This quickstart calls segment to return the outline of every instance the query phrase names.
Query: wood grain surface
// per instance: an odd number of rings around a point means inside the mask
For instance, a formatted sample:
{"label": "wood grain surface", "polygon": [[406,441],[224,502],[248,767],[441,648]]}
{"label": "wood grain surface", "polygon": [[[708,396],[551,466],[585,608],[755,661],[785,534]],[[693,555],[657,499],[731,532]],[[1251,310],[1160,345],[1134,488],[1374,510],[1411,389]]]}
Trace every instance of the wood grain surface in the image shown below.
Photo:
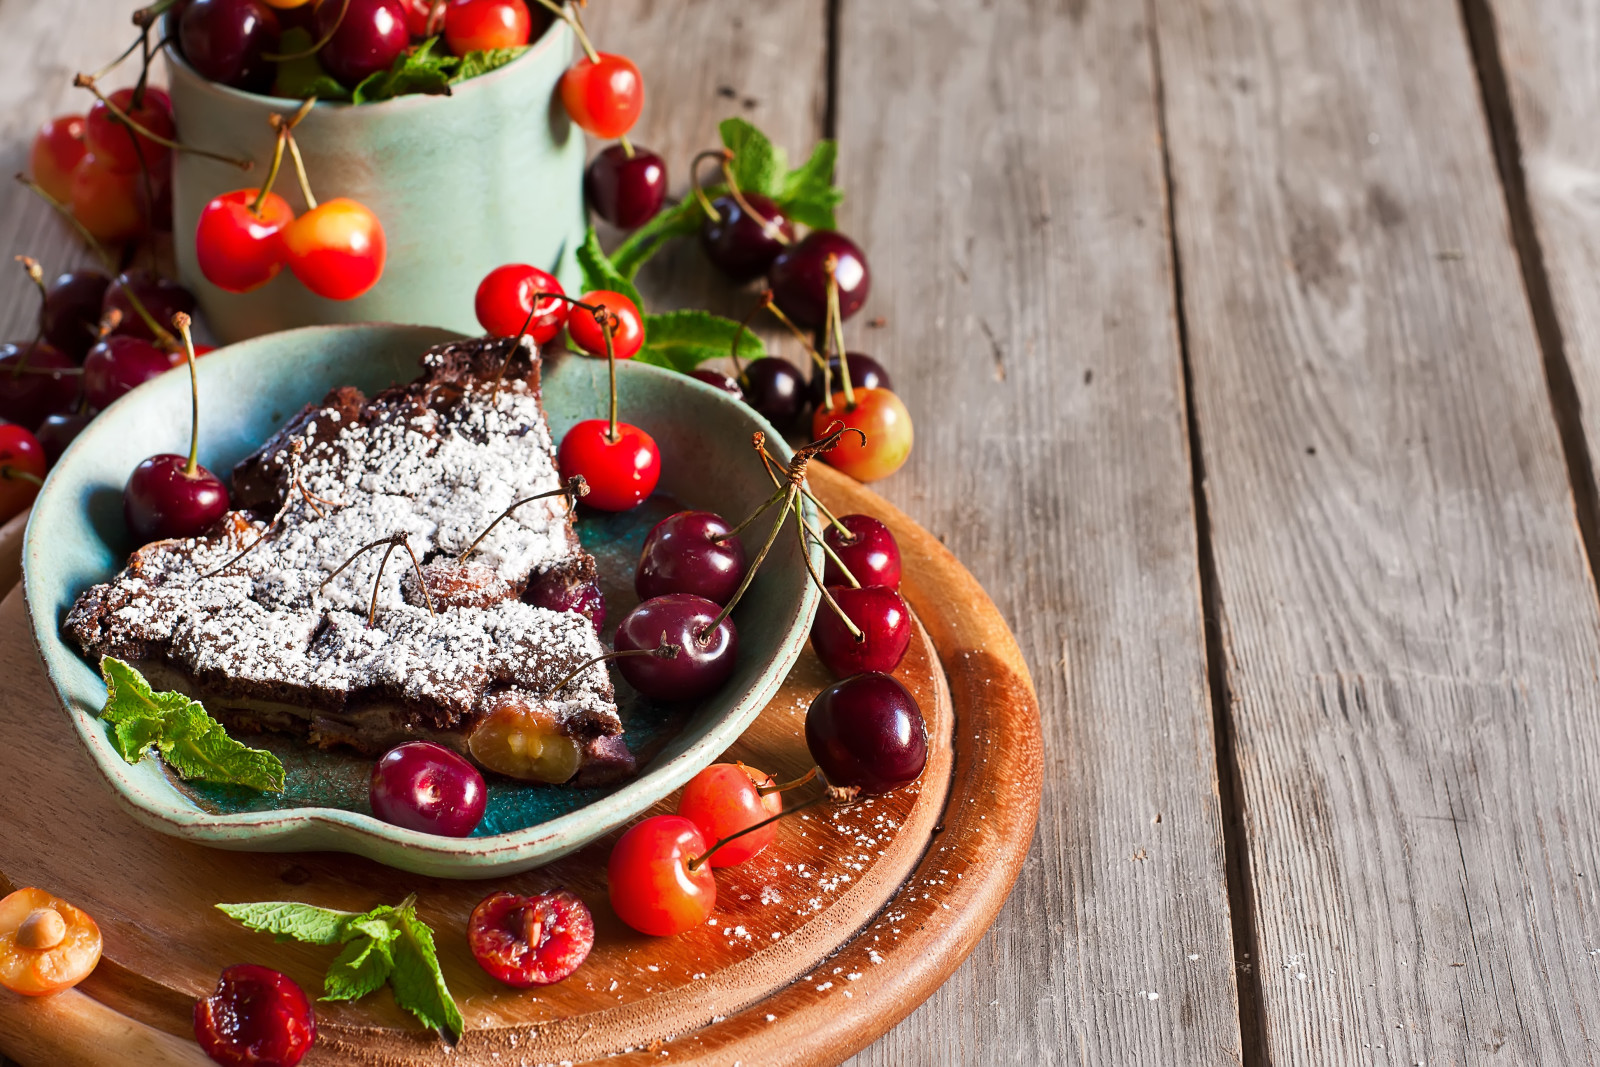
{"label": "wood grain surface", "polygon": [[1591,1063],[1590,1029],[1600,1014],[1600,984],[1588,950],[1600,935],[1593,893],[1600,825],[1596,823],[1600,624],[1465,35],[1455,4],[1444,1],[1201,4],[1156,0],[1181,279],[1225,642],[1228,693],[1244,792],[1264,1033],[1245,1036],[1265,1063],[1433,1063]]}

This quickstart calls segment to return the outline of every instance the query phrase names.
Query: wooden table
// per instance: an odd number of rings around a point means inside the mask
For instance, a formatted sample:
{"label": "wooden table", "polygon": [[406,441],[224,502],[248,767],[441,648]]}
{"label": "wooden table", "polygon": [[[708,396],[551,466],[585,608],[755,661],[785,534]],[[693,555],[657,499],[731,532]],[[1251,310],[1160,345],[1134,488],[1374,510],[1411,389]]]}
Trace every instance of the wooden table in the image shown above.
{"label": "wooden table", "polygon": [[[858,1063],[1547,1064],[1593,1062],[1600,1011],[1600,614],[1589,559],[1600,543],[1593,451],[1600,428],[1600,7],[1568,0],[681,0],[594,0],[589,20],[603,46],[633,55],[647,74],[651,99],[636,137],[681,166],[730,112],[748,115],[796,153],[825,133],[841,141],[842,223],[872,256],[875,292],[850,341],[886,361],[918,423],[918,447],[907,469],[879,488],[957,551],[1008,614],[1027,651],[1044,706],[1046,794],[1034,852],[998,925],[952,981]],[[126,2],[2,0],[0,30],[4,166],[17,170],[39,119],[84,104],[69,75],[115,53]],[[77,257],[59,225],[13,190],[0,194],[4,245],[60,266]],[[643,279],[659,302],[740,303],[684,248]],[[19,279],[0,293],[0,319],[27,334],[35,298]]]}

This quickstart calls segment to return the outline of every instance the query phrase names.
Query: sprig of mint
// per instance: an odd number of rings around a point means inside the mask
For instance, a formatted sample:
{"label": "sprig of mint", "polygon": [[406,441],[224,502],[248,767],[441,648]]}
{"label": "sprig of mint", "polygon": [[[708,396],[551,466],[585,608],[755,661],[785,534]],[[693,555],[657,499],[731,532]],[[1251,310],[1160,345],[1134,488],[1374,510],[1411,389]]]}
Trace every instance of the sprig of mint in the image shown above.
{"label": "sprig of mint", "polygon": [[451,86],[494,70],[523,55],[528,46],[470,52],[460,57],[434,51],[440,38],[430,38],[398,56],[388,69],[372,73],[351,91],[329,75],[314,54],[306,54],[315,42],[305,28],[295,27],[285,31],[279,46],[283,54],[296,55],[295,59],[280,61],[273,95],[292,98],[317,97],[322,100],[370,103],[413,94],[451,95]]}
{"label": "sprig of mint", "polygon": [[[801,167],[789,169],[786,153],[755,126],[743,118],[735,117],[724,120],[718,127],[725,147],[735,155],[729,166],[741,190],[765,195],[778,204],[790,218],[814,229],[836,229],[835,211],[844,194],[831,183],[838,147],[833,140],[821,140]],[[691,195],[678,204],[665,209],[635,231],[613,252],[612,261],[620,273],[630,279],[668,240],[697,232],[706,216],[699,200]],[[728,191],[725,184],[705,187],[706,198],[712,200]]]}
{"label": "sprig of mint", "polygon": [[274,934],[279,941],[294,940],[320,945],[345,945],[325,974],[323,1001],[358,1000],[388,983],[397,1003],[425,1025],[459,1041],[464,1032],[464,1021],[441,972],[431,928],[416,915],[414,896],[408,896],[399,906],[382,906],[365,913],[348,912],[285,901],[215,905],[218,909],[250,929]]}
{"label": "sprig of mint", "polygon": [[177,691],[156,693],[135,667],[108,655],[101,660],[100,670],[107,687],[107,701],[100,716],[111,725],[111,738],[120,756],[131,765],[139,762],[153,745],[166,763],[183,778],[244,786],[266,792],[282,792],[285,780],[285,767],[272,753],[248,747],[230,737],[221,723],[212,718],[200,703]]}

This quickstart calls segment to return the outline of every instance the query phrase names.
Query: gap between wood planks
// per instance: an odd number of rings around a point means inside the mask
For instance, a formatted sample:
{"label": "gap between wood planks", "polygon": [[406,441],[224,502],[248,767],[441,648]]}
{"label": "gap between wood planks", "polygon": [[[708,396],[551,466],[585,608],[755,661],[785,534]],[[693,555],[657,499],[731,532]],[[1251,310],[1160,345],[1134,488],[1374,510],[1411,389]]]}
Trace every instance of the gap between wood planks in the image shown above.
{"label": "gap between wood planks", "polygon": [[1597,497],[1594,468],[1582,426],[1581,408],[1526,190],[1521,150],[1500,48],[1495,18],[1487,0],[1459,0],[1462,21],[1479,86],[1485,119],[1495,156],[1524,287],[1542,356],[1548,390],[1569,479],[1580,534],[1592,582],[1600,556],[1600,501]]}

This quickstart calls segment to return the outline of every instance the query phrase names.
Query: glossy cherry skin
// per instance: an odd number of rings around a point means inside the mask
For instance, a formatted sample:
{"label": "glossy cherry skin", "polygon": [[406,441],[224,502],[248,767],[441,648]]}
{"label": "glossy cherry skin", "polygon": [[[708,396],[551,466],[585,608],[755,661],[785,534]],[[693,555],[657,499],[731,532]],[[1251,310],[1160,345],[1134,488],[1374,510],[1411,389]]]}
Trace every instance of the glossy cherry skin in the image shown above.
{"label": "glossy cherry skin", "polygon": [[202,273],[211,283],[228,292],[245,293],[264,285],[280,272],[284,264],[283,231],[294,219],[293,210],[277,193],[268,193],[257,212],[253,208],[259,192],[254,189],[243,189],[221,195],[211,200],[201,212],[196,233],[196,257]]}
{"label": "glossy cherry skin", "polygon": [[408,32],[414,38],[427,38],[437,36],[443,33],[447,5],[446,0],[401,0],[405,15]]}
{"label": "glossy cherry skin", "polygon": [[[113,115],[110,107],[98,97],[86,116],[85,139],[87,148],[110,166],[126,171],[138,171],[142,166],[153,170],[167,165],[170,148],[136,132]],[[134,105],[134,88],[122,88],[107,95],[111,103],[143,128],[168,140],[174,140],[175,130],[171,101],[165,90],[147,85],[139,104]]]}
{"label": "glossy cherry skin", "polygon": [[64,115],[43,122],[36,134],[30,150],[29,174],[38,185],[55,200],[65,203],[70,201],[72,176],[74,170],[87,151],[85,136],[85,117],[81,115]]}
{"label": "glossy cherry skin", "polygon": [[239,89],[259,93],[269,90],[275,75],[275,63],[265,57],[278,51],[281,26],[275,11],[260,0],[191,0],[178,20],[178,38],[184,58],[204,78]]}
{"label": "glossy cherry skin", "polygon": [[84,395],[91,407],[101,410],[132,389],[183,362],[182,355],[166,351],[143,339],[122,335],[111,335],[91,348],[84,362],[82,379]]}
{"label": "glossy cherry skin", "polygon": [[720,271],[735,281],[745,282],[765,274],[780,254],[796,240],[794,224],[772,200],[759,194],[743,193],[744,199],[762,218],[757,218],[747,211],[729,194],[712,201],[719,218],[707,217],[701,226],[700,239],[707,256]]}
{"label": "glossy cherry skin", "polygon": [[888,674],[866,673],[843,679],[822,690],[808,708],[805,731],[808,750],[829,782],[833,786],[857,787],[869,795],[879,795],[914,781],[923,771],[927,758],[927,729],[921,710],[907,688]]}
{"label": "glossy cherry skin", "polygon": [[398,0],[347,0],[319,3],[314,13],[314,36],[318,41],[331,36],[318,54],[318,59],[329,74],[346,86],[353,88],[369,75],[389,68],[410,43],[405,10]]}
{"label": "glossy cherry skin", "polygon": [[[862,514],[848,514],[838,518],[849,534],[842,534],[833,523],[825,524],[823,531],[824,541],[843,562],[857,582],[864,586],[880,586],[898,590],[902,574],[901,554],[894,536],[884,524],[876,518]],[[829,556],[823,577],[825,585],[848,584],[837,564]]]}
{"label": "glossy cherry skin", "polygon": [[[718,763],[703,769],[686,784],[678,805],[678,813],[698,826],[707,841],[712,843],[740,832],[766,819],[783,813],[781,794],[775,791],[762,796],[758,787],[775,785],[772,777],[742,764]],[[729,867],[741,864],[764,850],[776,837],[778,824],[774,823],[739,837],[711,853],[708,863],[713,867]]]}
{"label": "glossy cherry skin", "polygon": [[853,241],[836,231],[816,230],[784,251],[773,263],[768,277],[777,305],[802,327],[820,329],[826,325],[828,277],[826,266],[830,256],[836,257],[835,277],[838,284],[841,317],[847,320],[860,310],[870,292],[871,274],[865,255]]}
{"label": "glossy cherry skin", "polygon": [[[846,355],[850,372],[852,389],[873,388],[892,389],[892,383],[888,374],[878,361],[862,353],[848,351]],[[813,406],[821,405],[824,399],[824,374],[813,364],[811,376],[807,389],[807,398]],[[843,387],[840,361],[837,355],[830,355],[828,359],[829,373],[828,380],[832,392],[842,391]]]}
{"label": "glossy cherry skin", "polygon": [[[604,307],[614,318],[611,341],[613,352],[616,359],[629,359],[642,347],[645,335],[642,315],[637,306],[626,295],[612,291],[598,290],[585,293],[580,297],[580,303],[594,307]],[[601,359],[607,356],[605,334],[593,313],[582,307],[573,306],[567,324],[569,336],[582,350]]]}
{"label": "glossy cherry skin", "polygon": [[730,619],[725,619],[713,630],[710,626],[722,608],[714,602],[689,594],[670,594],[642,602],[622,618],[613,642],[616,651],[655,650],[664,642],[681,646],[675,657],[669,659],[651,656],[623,656],[613,662],[625,680],[647,698],[665,703],[700,699],[719,689],[730,677],[737,663],[738,635]]}
{"label": "glossy cherry skin", "polygon": [[521,988],[550,985],[571,975],[584,962],[594,943],[594,923],[586,904],[568,890],[561,891],[525,896],[503,891],[492,894],[477,905],[469,918],[467,937],[474,958],[486,973],[509,986]]}
{"label": "glossy cherry skin", "polygon": [[146,198],[141,174],[113,169],[92,153],[84,156],[73,172],[68,201],[74,218],[99,241],[112,243],[130,240],[141,235],[147,229]]}
{"label": "glossy cherry skin", "polygon": [[635,575],[635,589],[642,601],[676,592],[692,594],[722,605],[733,595],[746,572],[746,554],[737,536],[714,540],[731,531],[731,524],[716,514],[702,511],[681,511],[667,517],[655,526],[645,540]]}
{"label": "glossy cherry skin", "polygon": [[434,742],[414,741],[397,746],[382,757],[373,768],[369,793],[374,814],[386,822],[419,832],[454,837],[467,837],[483,818],[487,800],[485,782],[476,768],[459,754]]}
{"label": "glossy cherry skin", "polygon": [[80,363],[96,340],[105,296],[110,280],[105,274],[91,270],[78,270],[61,274],[47,288],[41,311],[41,328],[46,341]]}
{"label": "glossy cherry skin", "polygon": [[146,459],[135,468],[124,489],[124,515],[130,533],[140,545],[157,540],[197,537],[227,512],[229,500],[226,488],[218,478],[202,466],[197,466],[193,475],[186,473],[187,457],[174,454],[161,454]]}
{"label": "glossy cherry skin", "polygon": [[284,227],[282,239],[285,259],[291,271],[313,293],[331,300],[350,300],[365,294],[380,280],[385,266],[387,249],[385,232],[376,215],[362,204],[347,198],[336,198],[304,213]]}
{"label": "glossy cherry skin", "polygon": [[733,398],[741,401],[745,400],[745,395],[743,390],[733,378],[716,370],[702,367],[690,372],[691,377],[714,387],[726,393]]}
{"label": "glossy cherry skin", "polygon": [[36,344],[29,342],[0,344],[0,421],[13,422],[29,427],[38,427],[47,416],[70,412],[76,407],[80,386],[75,361],[42,340]]}
{"label": "glossy cherry skin", "polygon": [[825,605],[817,611],[811,633],[813,647],[822,663],[838,678],[866,672],[891,673],[903,659],[913,633],[909,610],[898,592],[882,586],[855,587],[839,585],[828,587],[828,592],[863,635],[858,641],[837,614]]}
{"label": "glossy cherry skin", "polygon": [[502,337],[517,337],[526,325],[529,334],[537,345],[543,346],[555,338],[566,325],[571,305],[555,296],[548,296],[538,300],[537,314],[529,321],[536,293],[564,294],[564,289],[553,275],[527,264],[508,264],[491,270],[480,283],[475,296],[475,312],[480,323],[489,334]]}
{"label": "glossy cherry skin", "polygon": [[782,433],[795,428],[805,410],[805,385],[799,371],[789,362],[778,357],[763,357],[746,365],[739,380],[746,402]]}
{"label": "glossy cherry skin", "polygon": [[631,158],[620,144],[613,144],[602,150],[589,165],[585,175],[585,196],[590,209],[605,221],[622,230],[634,230],[656,216],[665,202],[668,180],[665,161],[656,153],[636,145]]}
{"label": "glossy cherry skin", "polygon": [[94,417],[90,414],[74,412],[47,416],[36,431],[36,437],[44,451],[49,465],[53,467],[70,444]]}
{"label": "glossy cherry skin", "polygon": [[914,442],[914,432],[909,412],[895,394],[886,389],[860,389],[854,391],[854,405],[847,404],[843,392],[835,393],[833,409],[817,408],[813,416],[813,433],[818,439],[826,434],[830,426],[839,423],[861,430],[866,436],[865,444],[857,434],[844,434],[837,447],[822,456],[829,465],[863,482],[875,481],[894,473],[907,461]]}
{"label": "glossy cherry skin", "polygon": [[644,102],[643,81],[637,67],[625,57],[601,52],[595,62],[584,56],[564,73],[559,84],[560,96],[569,115],[579,127],[602,140],[614,140],[626,134],[637,120]]}
{"label": "glossy cherry skin", "polygon": [[256,964],[238,964],[223,971],[213,996],[196,1001],[193,1018],[196,1041],[209,1057],[225,1067],[295,1067],[316,1040],[316,1028],[313,1008],[305,993],[290,977]]}
{"label": "glossy cherry skin", "polygon": [[149,323],[135,309],[132,298],[137,298],[156,324],[171,334],[173,316],[180,311],[193,316],[197,302],[191,293],[176,282],[140,271],[122,273],[105,290],[101,313],[102,318],[114,309],[120,317],[119,325],[113,331],[117,334],[154,341],[156,336]]}
{"label": "glossy cherry skin", "polygon": [[618,917],[636,930],[654,936],[672,936],[702,925],[710,916],[716,900],[716,882],[710,862],[689,870],[689,862],[705,854],[710,844],[692,821],[677,815],[655,815],[631,826],[614,845],[608,863],[608,885],[611,904]]}
{"label": "glossy cherry skin", "polygon": [[[30,478],[43,478],[47,469],[47,459],[43,449],[36,437],[22,426],[6,423],[0,425],[0,523],[4,523],[29,506],[40,488]],[[32,476],[28,478],[4,476],[9,473]]]}
{"label": "glossy cherry skin", "polygon": [[524,0],[450,0],[445,12],[444,29],[445,43],[453,55],[463,56],[471,52],[517,47],[528,44],[532,30],[532,17]]}
{"label": "glossy cherry skin", "polygon": [[572,611],[583,615],[591,621],[597,633],[603,629],[607,611],[606,602],[599,586],[594,581],[574,581],[558,571],[552,570],[531,579],[523,596],[523,600],[535,606],[554,611]]}
{"label": "glossy cherry skin", "polygon": [[576,475],[583,475],[591,491],[582,500],[587,505],[603,511],[625,511],[637,506],[654,491],[660,477],[660,452],[652,437],[639,428],[619,421],[616,440],[610,438],[610,422],[605,419],[592,419],[575,424],[563,438],[558,450],[558,465],[563,482]]}

